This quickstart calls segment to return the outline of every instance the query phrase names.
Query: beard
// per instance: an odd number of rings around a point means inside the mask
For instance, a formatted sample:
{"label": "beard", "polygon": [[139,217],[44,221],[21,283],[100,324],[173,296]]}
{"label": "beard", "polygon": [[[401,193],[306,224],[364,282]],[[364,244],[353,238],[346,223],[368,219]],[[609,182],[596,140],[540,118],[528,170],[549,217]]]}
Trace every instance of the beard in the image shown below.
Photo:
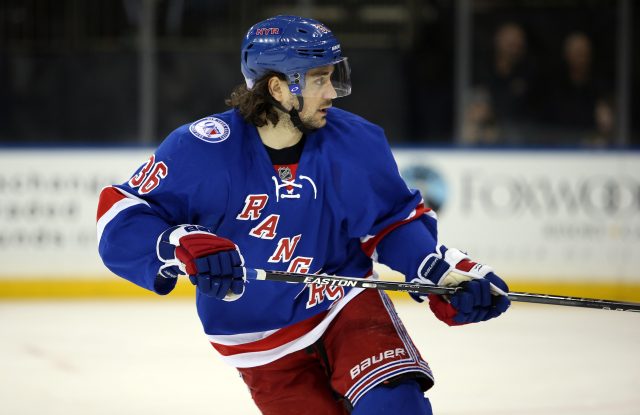
{"label": "beard", "polygon": [[322,127],[326,124],[326,121],[324,117],[320,118],[314,118],[314,116],[306,116],[305,118],[301,117],[301,121],[303,126],[309,130],[313,130],[318,129]]}
{"label": "beard", "polygon": [[[326,122],[326,112],[320,113],[318,109],[315,109],[312,113],[308,114],[299,113],[300,119],[304,127],[308,129],[313,130],[321,128],[325,126]],[[323,106],[325,107],[331,104],[330,102],[326,104]],[[321,106],[317,108],[324,107]]]}

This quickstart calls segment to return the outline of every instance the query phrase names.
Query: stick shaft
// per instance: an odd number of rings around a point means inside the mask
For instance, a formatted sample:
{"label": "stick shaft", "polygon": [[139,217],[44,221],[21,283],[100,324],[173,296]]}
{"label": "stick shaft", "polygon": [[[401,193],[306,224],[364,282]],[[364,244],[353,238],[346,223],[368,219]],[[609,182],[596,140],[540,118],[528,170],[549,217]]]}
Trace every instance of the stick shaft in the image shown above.
{"label": "stick shaft", "polygon": [[565,296],[518,292],[513,292],[509,294],[509,299],[513,301],[535,303],[590,308],[618,311],[640,312],[640,303],[625,302],[600,299],[584,298]]}
{"label": "stick shaft", "polygon": [[[423,295],[431,294],[446,295],[451,295],[456,292],[456,288],[430,285],[415,283],[373,280],[360,278],[326,275],[317,275],[277,271],[257,270],[247,269],[247,278],[249,279],[295,283],[312,283],[321,285],[351,287],[405,292]],[[623,302],[598,299],[518,292],[510,292],[508,296],[511,301],[535,303],[621,311],[640,312],[640,303]]]}

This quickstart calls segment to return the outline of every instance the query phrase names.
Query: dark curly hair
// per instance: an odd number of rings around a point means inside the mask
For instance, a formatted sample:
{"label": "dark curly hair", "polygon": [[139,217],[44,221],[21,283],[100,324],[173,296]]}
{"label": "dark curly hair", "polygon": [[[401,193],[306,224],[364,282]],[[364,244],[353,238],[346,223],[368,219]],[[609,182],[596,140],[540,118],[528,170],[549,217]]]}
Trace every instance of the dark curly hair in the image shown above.
{"label": "dark curly hair", "polygon": [[225,101],[226,105],[238,109],[245,120],[259,127],[266,125],[268,121],[275,125],[279,122],[279,116],[278,112],[273,104],[274,99],[269,92],[268,82],[271,77],[275,76],[286,82],[286,78],[283,74],[276,72],[269,72],[257,80],[253,88],[250,91],[244,83],[239,85],[234,88],[229,97]]}

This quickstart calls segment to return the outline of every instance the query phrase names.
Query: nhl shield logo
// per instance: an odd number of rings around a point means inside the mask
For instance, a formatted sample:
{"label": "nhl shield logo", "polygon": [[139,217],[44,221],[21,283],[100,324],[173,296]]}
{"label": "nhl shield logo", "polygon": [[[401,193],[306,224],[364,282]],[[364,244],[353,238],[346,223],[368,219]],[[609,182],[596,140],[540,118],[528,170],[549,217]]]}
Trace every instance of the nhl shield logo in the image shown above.
{"label": "nhl shield logo", "polygon": [[286,166],[283,166],[278,168],[278,174],[281,180],[286,181],[291,181],[293,178],[293,176],[290,168]]}
{"label": "nhl shield logo", "polygon": [[230,134],[230,128],[225,122],[218,118],[212,117],[206,117],[191,124],[189,129],[192,134],[203,141],[211,143],[218,143],[227,139]]}

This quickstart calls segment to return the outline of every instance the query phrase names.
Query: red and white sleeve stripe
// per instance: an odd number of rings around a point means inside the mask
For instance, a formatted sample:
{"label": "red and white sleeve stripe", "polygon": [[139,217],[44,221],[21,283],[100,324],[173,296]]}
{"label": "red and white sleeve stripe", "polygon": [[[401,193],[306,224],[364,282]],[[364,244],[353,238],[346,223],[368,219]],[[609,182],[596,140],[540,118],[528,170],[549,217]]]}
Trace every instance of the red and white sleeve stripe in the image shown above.
{"label": "red and white sleeve stripe", "polygon": [[422,215],[425,214],[437,220],[436,212],[425,206],[424,203],[420,203],[405,219],[394,223],[388,226],[376,235],[368,235],[365,237],[361,238],[361,249],[370,257],[375,258],[375,251],[378,244],[385,236],[398,227],[417,219]]}
{"label": "red and white sleeve stripe", "polygon": [[148,207],[149,205],[146,201],[123,190],[112,186],[103,188],[100,196],[97,213],[97,238],[98,242],[101,240],[102,234],[107,224],[117,216],[121,212],[129,207],[142,204]]}

